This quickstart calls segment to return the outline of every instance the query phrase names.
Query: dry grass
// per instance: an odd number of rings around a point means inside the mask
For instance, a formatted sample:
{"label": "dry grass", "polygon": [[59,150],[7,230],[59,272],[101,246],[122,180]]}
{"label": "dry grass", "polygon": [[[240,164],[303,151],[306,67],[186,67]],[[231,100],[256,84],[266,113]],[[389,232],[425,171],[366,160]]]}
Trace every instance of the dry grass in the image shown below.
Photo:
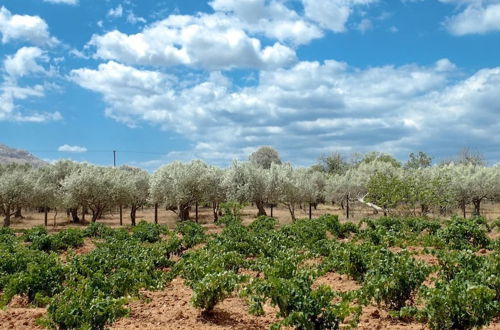
{"label": "dry grass", "polygon": [[[44,214],[32,211],[23,210],[24,219],[12,219],[12,228],[17,229],[29,228],[38,225],[43,225],[44,221]],[[71,223],[69,218],[65,212],[56,214],[50,211],[49,216],[49,229],[53,231],[57,231],[66,227],[80,227],[87,223],[77,224]],[[338,215],[341,221],[347,221],[344,210],[336,206],[322,204],[312,211],[312,216],[317,217],[326,214],[331,214]],[[356,222],[367,216],[376,216],[371,208],[355,202],[351,207],[350,221]],[[159,209],[158,213],[159,223],[166,225],[170,228],[174,227],[178,220],[177,214],[171,211],[163,209]],[[482,215],[491,220],[500,217],[500,204],[488,203],[482,204]],[[291,217],[287,208],[282,205],[273,209],[273,216],[279,220],[280,224],[286,224],[291,222]],[[119,227],[119,213],[116,209],[114,212],[108,212],[103,218],[98,221],[112,227]],[[211,207],[199,207],[199,222],[202,224],[213,224],[213,216]],[[250,206],[246,206],[242,211],[243,224],[247,224],[255,219],[257,212],[257,208]],[[137,221],[144,220],[150,222],[154,220],[154,208],[144,208],[137,211]],[[308,217],[308,208],[304,207],[303,209],[297,208],[296,213],[296,218],[304,218]],[[123,224],[126,225],[130,224],[128,209],[123,209]],[[472,209],[467,209],[467,216],[472,216]],[[86,221],[90,220],[91,216],[87,214]],[[266,210],[269,216],[271,211],[268,207]],[[461,214],[461,210],[456,210],[455,214]],[[191,212],[191,216],[194,220],[194,212]]]}

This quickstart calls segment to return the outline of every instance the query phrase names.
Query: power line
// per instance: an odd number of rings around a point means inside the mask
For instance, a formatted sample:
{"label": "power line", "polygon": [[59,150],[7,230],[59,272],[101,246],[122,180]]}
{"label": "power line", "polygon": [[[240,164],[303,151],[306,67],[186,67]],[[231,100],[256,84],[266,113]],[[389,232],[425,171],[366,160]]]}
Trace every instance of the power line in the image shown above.
{"label": "power line", "polygon": [[[113,151],[122,153],[133,154],[150,154],[161,155],[165,155],[168,153],[166,152],[159,152],[145,151],[125,150],[89,150],[85,151],[80,154],[91,153],[112,153]],[[64,151],[52,150],[29,150],[29,152],[34,153],[61,153]],[[78,154],[74,152],[73,152],[72,154]],[[64,152],[67,153],[69,152]]]}

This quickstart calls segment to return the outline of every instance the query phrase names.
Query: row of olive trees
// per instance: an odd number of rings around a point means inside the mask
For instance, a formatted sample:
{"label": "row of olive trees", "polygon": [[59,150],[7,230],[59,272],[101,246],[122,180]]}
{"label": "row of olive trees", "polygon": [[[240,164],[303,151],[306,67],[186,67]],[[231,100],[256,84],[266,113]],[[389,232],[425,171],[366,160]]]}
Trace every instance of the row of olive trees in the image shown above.
{"label": "row of olive trees", "polygon": [[432,212],[439,214],[444,214],[459,207],[466,217],[466,206],[473,205],[474,215],[480,215],[482,201],[487,200],[496,201],[500,200],[500,166],[489,167],[467,163],[461,164],[450,163],[438,166],[415,168],[403,168],[384,161],[372,161],[347,170],[344,174],[333,175],[328,181],[326,192],[327,197],[331,199],[347,205],[347,215],[349,215],[349,203],[353,201],[360,202],[386,214],[391,213],[418,214],[425,215]]}
{"label": "row of olive trees", "polygon": [[10,217],[22,208],[37,208],[45,213],[45,224],[49,209],[67,212],[76,223],[89,212],[92,222],[101,218],[105,212],[119,208],[121,223],[123,207],[129,210],[131,223],[135,224],[137,210],[144,205],[155,205],[155,221],[158,208],[165,208],[178,214],[180,220],[190,219],[190,211],[194,207],[198,219],[198,205],[211,205],[215,221],[218,217],[220,204],[225,201],[255,204],[259,215],[267,215],[265,207],[280,204],[286,206],[292,218],[296,219],[296,209],[308,204],[311,215],[311,206],[326,201],[333,201],[345,206],[347,216],[352,202],[362,203],[384,213],[401,212],[426,214],[435,211],[443,213],[460,206],[464,210],[469,205],[473,205],[476,214],[480,214],[481,203],[485,200],[498,200],[500,196],[500,166],[487,167],[473,164],[455,164],[417,168],[401,167],[377,157],[369,161],[361,162],[342,173],[332,174],[314,168],[295,168],[290,165],[272,161],[265,166],[257,162],[235,162],[226,170],[197,161],[187,163],[175,162],[161,167],[151,175],[143,170],[126,166],[114,168],[64,161],[39,168],[12,165],[0,166],[0,212],[4,219],[4,226],[10,226]]}
{"label": "row of olive trees", "polygon": [[73,222],[79,222],[78,210],[81,209],[83,219],[87,212],[91,212],[91,220],[95,221],[102,216],[105,211],[117,206],[129,206],[131,213],[131,220],[134,225],[136,210],[148,202],[149,186],[149,174],[143,170],[126,166],[115,169],[107,167],[102,167],[68,161],[60,161],[52,165],[36,168],[14,165],[0,166],[0,212],[4,217],[4,226],[9,226],[11,218],[18,209],[31,207],[42,210],[45,214],[45,224],[47,224],[47,214],[49,209],[58,210],[65,210],[72,218]]}

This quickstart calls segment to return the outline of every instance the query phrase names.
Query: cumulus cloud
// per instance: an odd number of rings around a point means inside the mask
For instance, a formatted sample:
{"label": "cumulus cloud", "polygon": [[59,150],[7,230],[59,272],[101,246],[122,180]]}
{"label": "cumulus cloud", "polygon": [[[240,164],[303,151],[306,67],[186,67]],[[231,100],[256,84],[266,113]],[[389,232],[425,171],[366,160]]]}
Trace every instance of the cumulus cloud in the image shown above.
{"label": "cumulus cloud", "polygon": [[321,29],[314,24],[301,17],[297,12],[287,7],[282,2],[273,1],[268,3],[264,0],[215,0],[209,3],[215,11],[223,12],[233,16],[235,19],[235,24],[237,24],[249,32],[262,34],[269,38],[276,39],[282,42],[290,42],[297,45],[309,43],[312,40],[323,36]]}
{"label": "cumulus cloud", "polygon": [[3,62],[3,80],[0,84],[0,121],[39,122],[53,121],[63,119],[59,112],[48,113],[23,109],[15,102],[35,98],[40,98],[45,96],[45,86],[41,84],[37,84],[29,86],[21,86],[19,80],[24,77],[31,77],[35,74],[47,75],[47,71],[38,61],[47,61],[48,59],[44,51],[36,47],[22,47],[14,55],[7,55]]}
{"label": "cumulus cloud", "polygon": [[86,147],[78,146],[73,146],[66,144],[65,144],[58,147],[58,151],[63,152],[78,153],[82,153],[87,152],[87,148]]}
{"label": "cumulus cloud", "polygon": [[44,20],[37,16],[23,15],[12,14],[9,10],[2,6],[0,9],[0,32],[2,36],[1,40],[3,44],[15,40],[27,41],[35,45],[44,46],[55,46],[59,41],[55,38],[50,36],[48,26]]}
{"label": "cumulus cloud", "polygon": [[21,77],[31,73],[45,72],[44,68],[36,62],[40,59],[47,60],[45,54],[40,48],[36,47],[21,47],[13,56],[8,56],[4,61],[4,66],[6,73],[12,77]]}
{"label": "cumulus cloud", "polygon": [[317,23],[322,27],[338,33],[346,31],[346,25],[351,14],[353,13],[354,9],[360,6],[367,5],[377,2],[377,0],[302,0],[306,17]]}
{"label": "cumulus cloud", "polygon": [[[281,151],[286,158],[304,163],[329,150],[356,151],[379,149],[403,155],[416,148],[427,150],[435,145],[433,141],[445,140],[448,134],[459,134],[462,141],[479,141],[487,136],[500,142],[496,133],[500,127],[500,106],[494,100],[500,91],[500,68],[482,70],[460,81],[458,69],[448,59],[441,59],[431,66],[406,65],[402,66],[383,66],[360,69],[332,60],[322,62],[300,62],[291,67],[261,71],[258,84],[250,87],[237,87],[227,76],[217,72],[186,82],[181,78],[150,70],[142,70],[111,61],[100,65],[97,69],[80,69],[72,71],[71,78],[82,87],[100,93],[106,102],[105,115],[132,126],[143,123],[153,124],[185,136],[195,143],[192,154],[207,160],[226,161],[236,156],[240,157],[256,146],[271,143]],[[461,148],[460,138],[445,143]],[[301,150],[301,155],[295,154],[295,150]]]}
{"label": "cumulus cloud", "polygon": [[108,17],[117,18],[121,17],[123,14],[123,8],[121,4],[119,4],[116,8],[112,8],[108,11],[107,15]]}
{"label": "cumulus cloud", "polygon": [[169,66],[184,65],[212,69],[229,69],[237,67],[250,68],[267,68],[284,66],[295,61],[295,50],[277,42],[269,46],[263,46],[260,40],[249,36],[241,29],[234,27],[231,19],[223,15],[209,15],[201,14],[197,16],[173,15],[146,28],[140,33],[129,35],[116,30],[107,33],[103,35],[94,35],[89,44],[96,47],[96,57],[111,60],[115,60],[129,64],[134,64],[158,66]]}
{"label": "cumulus cloud", "polygon": [[[500,1],[496,0],[478,0],[474,1],[468,0],[470,1],[463,1],[459,2],[459,5],[466,4],[464,9],[456,15],[448,18],[445,23],[446,26],[451,33],[456,35],[479,34],[484,34],[489,32],[500,31]],[[456,0],[452,1],[448,0],[444,2],[457,2]]]}
{"label": "cumulus cloud", "polygon": [[42,0],[45,2],[56,4],[61,4],[76,5],[78,4],[78,0]]}

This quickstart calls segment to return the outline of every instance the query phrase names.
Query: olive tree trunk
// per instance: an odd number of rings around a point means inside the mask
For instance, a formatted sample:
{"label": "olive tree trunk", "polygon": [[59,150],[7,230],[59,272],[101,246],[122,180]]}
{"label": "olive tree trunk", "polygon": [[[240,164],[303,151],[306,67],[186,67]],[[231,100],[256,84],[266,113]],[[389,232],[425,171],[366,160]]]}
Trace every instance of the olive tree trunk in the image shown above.
{"label": "olive tree trunk", "polygon": [[257,216],[267,216],[267,214],[264,207],[264,202],[260,201],[255,203],[258,209],[258,213]]}

